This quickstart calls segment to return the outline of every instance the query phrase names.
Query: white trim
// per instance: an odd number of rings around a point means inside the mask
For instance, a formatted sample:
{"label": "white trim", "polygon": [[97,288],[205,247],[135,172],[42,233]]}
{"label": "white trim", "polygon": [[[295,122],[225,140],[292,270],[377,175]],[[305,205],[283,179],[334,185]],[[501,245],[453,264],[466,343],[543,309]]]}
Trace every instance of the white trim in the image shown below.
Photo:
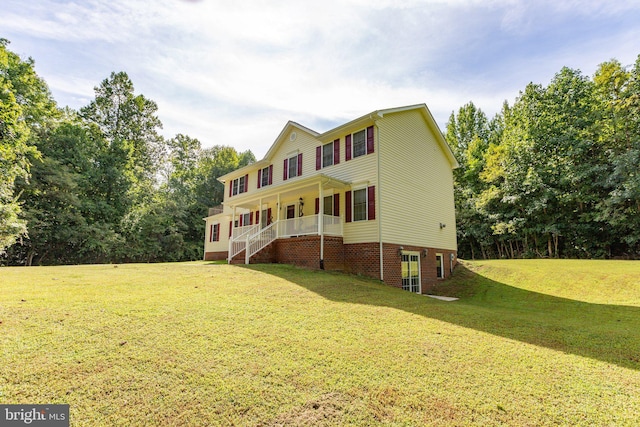
{"label": "white trim", "polygon": [[[417,251],[401,250],[401,268],[403,263],[402,256],[406,255],[409,256],[409,260],[407,261],[409,264],[409,273],[411,273],[411,261],[412,263],[411,257],[417,257],[418,281],[418,292],[414,292],[420,294],[422,293],[421,280],[421,263],[420,261],[421,257],[421,253]],[[408,290],[414,293],[411,289],[411,282]],[[401,271],[401,280],[405,279],[404,278]],[[408,276],[411,278],[411,275]]]}
{"label": "white trim", "polygon": [[[437,272],[438,265],[440,268],[441,275],[437,274],[437,278],[440,279],[445,278],[444,263],[444,255],[441,253],[437,253],[435,254],[436,258],[436,274]],[[438,257],[440,257],[440,264],[438,264]]]}

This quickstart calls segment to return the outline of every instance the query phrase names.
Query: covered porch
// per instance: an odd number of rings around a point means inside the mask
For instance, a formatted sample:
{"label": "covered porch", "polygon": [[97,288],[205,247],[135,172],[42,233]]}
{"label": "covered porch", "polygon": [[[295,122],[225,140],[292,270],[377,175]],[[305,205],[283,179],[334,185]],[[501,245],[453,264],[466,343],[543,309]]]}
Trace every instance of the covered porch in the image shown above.
{"label": "covered porch", "polygon": [[324,236],[342,237],[344,223],[340,201],[344,198],[344,190],[350,187],[350,184],[324,175],[317,175],[312,177],[292,182],[273,189],[265,187],[255,192],[235,198],[228,203],[232,214],[228,261],[230,262],[244,251],[244,261],[247,265],[253,256],[276,240],[304,236],[320,236],[320,266],[324,257]]}

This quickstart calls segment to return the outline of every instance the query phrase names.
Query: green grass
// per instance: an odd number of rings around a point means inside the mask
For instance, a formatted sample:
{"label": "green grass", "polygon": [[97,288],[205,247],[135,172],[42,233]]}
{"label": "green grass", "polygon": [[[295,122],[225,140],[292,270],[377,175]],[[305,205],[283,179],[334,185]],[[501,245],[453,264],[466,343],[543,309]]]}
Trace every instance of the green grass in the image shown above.
{"label": "green grass", "polygon": [[325,272],[313,272],[282,265],[232,266],[208,263],[12,268],[0,268],[0,403],[69,403],[73,426],[292,425],[531,425],[637,425],[640,404],[640,266],[636,261],[513,261],[465,262],[437,293],[462,297],[452,304],[398,290],[368,279]]}

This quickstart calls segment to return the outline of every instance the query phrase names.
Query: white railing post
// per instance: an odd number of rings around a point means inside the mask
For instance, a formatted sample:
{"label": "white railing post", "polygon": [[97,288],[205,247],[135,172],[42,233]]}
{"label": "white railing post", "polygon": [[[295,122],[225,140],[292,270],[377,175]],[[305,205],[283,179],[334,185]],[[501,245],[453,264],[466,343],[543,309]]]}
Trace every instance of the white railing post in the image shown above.
{"label": "white railing post", "polygon": [[248,233],[246,238],[245,249],[245,264],[249,264],[250,258],[249,244],[251,235]]}

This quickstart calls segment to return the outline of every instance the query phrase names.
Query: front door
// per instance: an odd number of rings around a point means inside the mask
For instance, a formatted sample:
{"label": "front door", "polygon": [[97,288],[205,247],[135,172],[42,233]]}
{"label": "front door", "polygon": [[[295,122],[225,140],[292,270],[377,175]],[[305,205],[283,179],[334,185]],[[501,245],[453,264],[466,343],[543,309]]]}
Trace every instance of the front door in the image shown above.
{"label": "front door", "polygon": [[286,219],[291,219],[295,218],[295,205],[289,205],[288,207],[287,205]]}
{"label": "front door", "polygon": [[288,205],[286,209],[286,220],[287,218],[285,230],[286,235],[291,236],[295,235],[295,225],[296,227],[295,220],[295,210],[296,206],[294,205]]}
{"label": "front door", "polygon": [[411,292],[417,293],[421,293],[420,274],[420,261],[419,253],[403,253],[401,257],[402,279],[402,288]]}

